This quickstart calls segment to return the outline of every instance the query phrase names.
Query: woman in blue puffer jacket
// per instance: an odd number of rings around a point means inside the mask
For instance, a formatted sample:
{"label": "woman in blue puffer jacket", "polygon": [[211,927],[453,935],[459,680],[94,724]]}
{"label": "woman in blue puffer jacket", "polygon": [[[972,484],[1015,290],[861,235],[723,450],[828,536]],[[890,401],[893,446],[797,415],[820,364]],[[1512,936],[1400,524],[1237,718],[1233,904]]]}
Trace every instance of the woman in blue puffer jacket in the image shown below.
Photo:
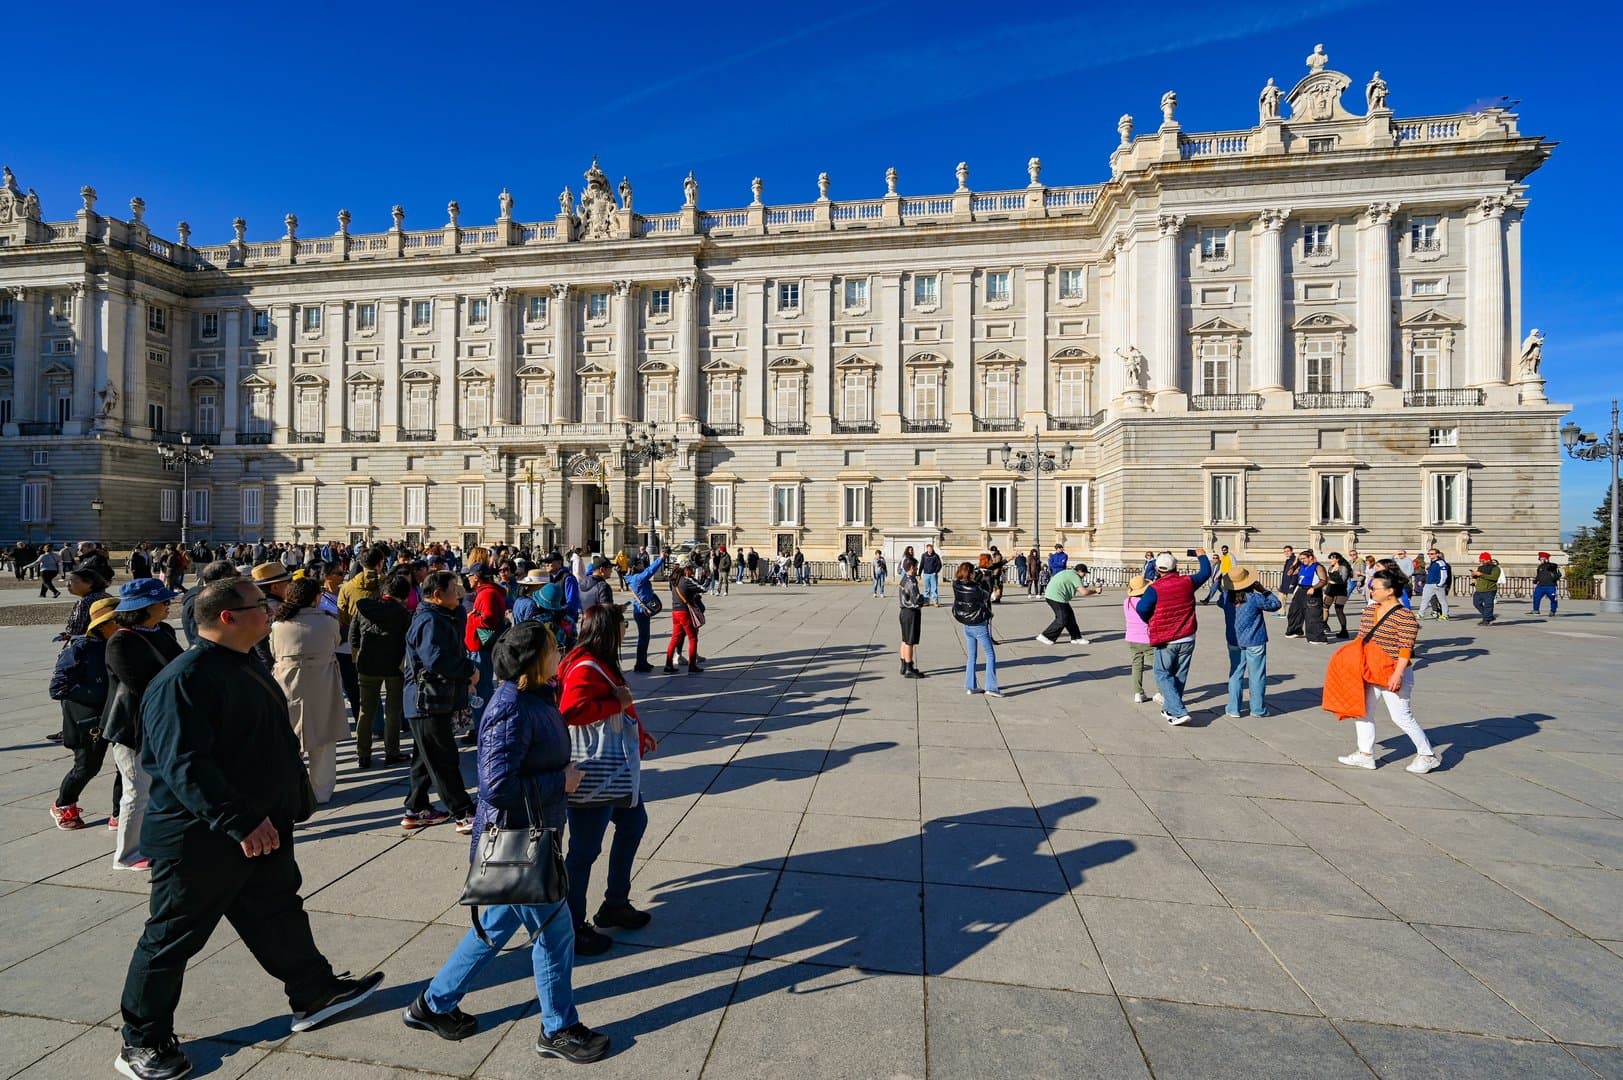
{"label": "woman in blue puffer jacket", "polygon": [[[544,828],[561,830],[566,820],[566,795],[579,785],[582,773],[570,763],[571,743],[551,685],[560,655],[554,636],[540,624],[528,623],[511,628],[493,647],[493,672],[500,683],[489,700],[480,728],[478,751],[478,802],[473,831],[475,851],[481,834],[492,821],[511,829],[529,824],[529,807],[533,807]],[[521,925],[531,934],[534,973],[543,1024],[535,1048],[538,1054],[582,1063],[600,1060],[609,1050],[609,1039],[581,1024],[573,1002],[572,981],[574,934],[566,900],[546,905],[500,905],[483,908],[480,919],[487,941],[471,928],[432,981],[404,1013],[404,1023],[451,1040],[464,1039],[478,1030],[478,1020],[457,1008],[479,974]]]}

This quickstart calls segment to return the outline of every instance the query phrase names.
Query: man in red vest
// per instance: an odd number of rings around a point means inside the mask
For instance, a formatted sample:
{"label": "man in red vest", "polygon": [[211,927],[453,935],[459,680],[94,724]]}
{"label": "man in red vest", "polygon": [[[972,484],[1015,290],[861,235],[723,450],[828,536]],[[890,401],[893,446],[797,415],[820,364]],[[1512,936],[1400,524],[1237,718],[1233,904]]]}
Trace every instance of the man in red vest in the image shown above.
{"label": "man in red vest", "polygon": [[1212,569],[1205,549],[1197,547],[1190,552],[1198,558],[1198,571],[1191,576],[1180,572],[1177,558],[1169,552],[1160,552],[1155,561],[1157,576],[1138,601],[1136,612],[1148,626],[1149,642],[1155,649],[1154,673],[1162,701],[1162,717],[1168,724],[1176,726],[1188,723],[1190,719],[1182,697],[1190,669],[1196,641],[1197,625],[1195,593],[1211,577]]}

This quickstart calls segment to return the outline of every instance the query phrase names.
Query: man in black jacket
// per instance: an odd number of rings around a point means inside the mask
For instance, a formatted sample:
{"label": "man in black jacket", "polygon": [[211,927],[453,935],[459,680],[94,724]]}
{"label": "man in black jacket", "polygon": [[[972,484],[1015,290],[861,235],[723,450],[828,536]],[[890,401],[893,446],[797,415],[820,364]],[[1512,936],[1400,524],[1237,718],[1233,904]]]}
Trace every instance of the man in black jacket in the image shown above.
{"label": "man in black jacket", "polygon": [[222,916],[228,920],[265,971],[283,982],[294,1016],[293,1031],[307,1030],[359,1003],[383,980],[381,970],[358,980],[335,972],[315,945],[299,893],[301,878],[292,848],[293,823],[305,812],[307,781],[284,695],[250,650],[269,630],[263,598],[248,580],[230,579],[206,587],[195,604],[201,641],[154,677],[144,694],[142,764],[152,777],[142,850],[152,861],[150,915],[130,963],[121,1003],[124,1047],[114,1067],[132,1080],[176,1080],[190,1072],[190,1062],[178,1048],[173,1025],[187,962],[203,949]]}
{"label": "man in black jacket", "polygon": [[381,704],[385,710],[384,729],[384,764],[391,765],[401,763],[400,738],[403,716],[403,681],[402,668],[411,616],[403,603],[413,588],[410,574],[400,573],[389,578],[378,598],[363,597],[355,602],[355,614],[349,625],[349,637],[359,682],[361,706],[356,721],[356,750],[358,767],[370,769],[374,723]]}
{"label": "man in black jacket", "polygon": [[195,614],[195,605],[198,596],[207,585],[213,582],[240,576],[236,566],[224,559],[205,564],[199,575],[199,584],[186,592],[181,600],[182,616],[182,628],[188,647],[195,644],[199,638]]}
{"label": "man in black jacket", "polygon": [[[478,683],[480,671],[465,647],[463,593],[459,576],[450,570],[430,574],[420,586],[421,599],[407,632],[403,699],[415,742],[410,786],[401,823],[403,830],[412,831],[454,819],[459,832],[471,832],[475,807],[463,780],[452,723],[453,714],[467,708],[471,691]],[[430,788],[437,789],[449,812],[437,811],[430,805]]]}

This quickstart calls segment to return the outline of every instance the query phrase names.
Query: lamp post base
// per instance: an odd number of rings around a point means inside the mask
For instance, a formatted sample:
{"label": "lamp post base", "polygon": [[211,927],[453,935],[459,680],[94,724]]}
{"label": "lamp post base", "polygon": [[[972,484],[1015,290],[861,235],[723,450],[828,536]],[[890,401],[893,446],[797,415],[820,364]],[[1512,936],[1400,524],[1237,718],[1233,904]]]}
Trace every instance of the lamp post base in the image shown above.
{"label": "lamp post base", "polygon": [[1604,578],[1604,595],[1600,603],[1600,609],[1603,613],[1623,615],[1623,573],[1608,571]]}

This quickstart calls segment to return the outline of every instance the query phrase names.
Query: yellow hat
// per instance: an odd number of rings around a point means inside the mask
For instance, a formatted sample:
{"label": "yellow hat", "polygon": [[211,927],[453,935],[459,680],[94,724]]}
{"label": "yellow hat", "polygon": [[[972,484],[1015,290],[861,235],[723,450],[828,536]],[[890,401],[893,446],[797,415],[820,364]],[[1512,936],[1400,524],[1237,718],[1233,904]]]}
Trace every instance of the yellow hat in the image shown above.
{"label": "yellow hat", "polygon": [[1232,591],[1239,592],[1251,587],[1257,581],[1250,571],[1242,567],[1236,567],[1228,574]]}
{"label": "yellow hat", "polygon": [[105,597],[93,602],[89,610],[90,618],[86,630],[87,634],[103,623],[111,619],[119,604],[119,599],[115,597]]}
{"label": "yellow hat", "polygon": [[1149,586],[1149,580],[1142,576],[1135,576],[1130,580],[1128,593],[1129,597],[1137,597],[1142,596]]}

